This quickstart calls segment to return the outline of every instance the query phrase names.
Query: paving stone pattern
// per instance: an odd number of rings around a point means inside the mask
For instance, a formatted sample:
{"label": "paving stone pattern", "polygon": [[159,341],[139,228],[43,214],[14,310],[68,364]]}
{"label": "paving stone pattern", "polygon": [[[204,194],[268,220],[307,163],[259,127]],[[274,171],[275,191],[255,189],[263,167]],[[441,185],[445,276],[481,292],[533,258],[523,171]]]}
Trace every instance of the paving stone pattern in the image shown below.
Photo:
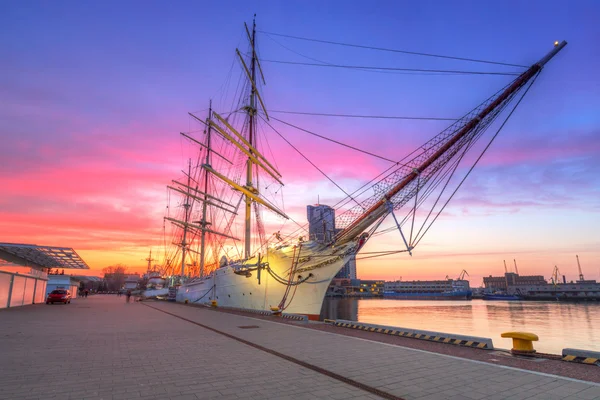
{"label": "paving stone pattern", "polygon": [[38,305],[14,308],[0,311],[0,400],[99,399],[164,399],[177,400],[200,399],[310,399],[318,398],[339,399],[374,399],[378,397],[313,371],[200,327],[136,303],[125,304],[125,298],[111,295],[99,295],[73,301],[68,305]]}
{"label": "paving stone pattern", "polygon": [[[199,308],[170,303],[150,303],[150,305],[222,331],[309,363],[405,399],[453,399],[505,399],[509,400],[528,399],[600,399],[600,385],[593,383],[584,383],[555,376],[550,376],[513,368],[504,368],[496,365],[424,352],[408,348],[307,329]],[[237,327],[250,324],[257,325],[258,329],[242,330]]]}
{"label": "paving stone pattern", "polygon": [[[125,298],[99,295],[73,301],[70,305],[35,305],[0,311],[0,400],[46,399],[242,399],[373,399],[379,397],[332,378],[139,303],[125,303]],[[230,314],[170,303],[149,302],[149,305],[244,339],[405,399],[600,399],[600,386],[566,379],[417,351],[410,349]],[[253,329],[238,328],[251,325],[259,326]]]}

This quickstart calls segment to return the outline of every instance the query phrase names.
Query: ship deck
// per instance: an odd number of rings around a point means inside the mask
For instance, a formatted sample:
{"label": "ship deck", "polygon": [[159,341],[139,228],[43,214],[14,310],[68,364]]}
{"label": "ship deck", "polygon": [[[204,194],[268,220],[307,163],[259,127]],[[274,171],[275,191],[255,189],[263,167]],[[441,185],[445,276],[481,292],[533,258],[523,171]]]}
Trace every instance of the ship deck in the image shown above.
{"label": "ship deck", "polygon": [[[35,305],[0,311],[0,354],[4,354],[0,362],[0,398],[12,400],[65,398],[88,399],[207,399],[211,398],[302,399],[326,398],[451,399],[600,399],[600,385],[596,383],[425,351],[336,333],[322,329],[325,324],[308,324],[309,328],[296,322],[280,323],[265,319],[166,302],[125,303],[125,298],[112,295],[98,295],[75,300],[69,305]],[[597,375],[597,366],[572,365],[590,370]]]}

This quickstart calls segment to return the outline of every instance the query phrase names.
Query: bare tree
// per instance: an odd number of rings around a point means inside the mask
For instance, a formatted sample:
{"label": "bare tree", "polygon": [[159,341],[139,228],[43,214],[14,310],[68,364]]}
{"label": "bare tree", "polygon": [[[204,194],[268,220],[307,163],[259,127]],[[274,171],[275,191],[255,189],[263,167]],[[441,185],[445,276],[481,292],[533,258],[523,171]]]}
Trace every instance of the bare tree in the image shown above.
{"label": "bare tree", "polygon": [[127,266],[120,264],[116,264],[116,265],[103,268],[104,278],[107,285],[107,291],[116,291],[121,289],[124,285],[127,274]]}

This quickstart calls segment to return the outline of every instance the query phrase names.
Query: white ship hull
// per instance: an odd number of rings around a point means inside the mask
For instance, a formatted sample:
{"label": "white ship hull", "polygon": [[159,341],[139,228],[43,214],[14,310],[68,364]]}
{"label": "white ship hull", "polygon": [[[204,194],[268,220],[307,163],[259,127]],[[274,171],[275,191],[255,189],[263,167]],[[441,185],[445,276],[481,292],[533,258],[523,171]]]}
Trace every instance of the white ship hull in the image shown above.
{"label": "white ship hull", "polygon": [[279,281],[272,275],[288,280],[295,259],[297,263],[291,282],[303,281],[295,286],[291,286],[282,312],[306,315],[311,319],[318,319],[327,288],[333,278],[346,262],[350,260],[356,250],[354,243],[333,248],[314,242],[304,242],[300,256],[295,253],[293,245],[275,249],[269,249],[267,256],[263,258],[263,262],[268,262],[270,271],[265,268],[260,271],[260,284],[258,278],[258,271],[254,270],[243,275],[243,270],[257,263],[256,257],[241,263],[235,263],[219,268],[206,278],[190,281],[179,287],[176,298],[177,302],[186,302],[200,304],[210,304],[211,300],[216,300],[218,306],[270,311],[272,307],[278,307],[285,295],[288,285]]}

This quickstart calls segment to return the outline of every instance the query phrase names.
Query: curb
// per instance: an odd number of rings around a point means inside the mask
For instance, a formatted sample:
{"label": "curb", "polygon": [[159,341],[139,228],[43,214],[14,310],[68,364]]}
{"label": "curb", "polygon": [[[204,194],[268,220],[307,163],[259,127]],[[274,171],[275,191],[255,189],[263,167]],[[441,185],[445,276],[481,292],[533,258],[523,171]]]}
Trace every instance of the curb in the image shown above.
{"label": "curb", "polygon": [[562,350],[562,360],[564,361],[580,363],[592,365],[600,366],[600,352],[576,349],[571,349],[567,348]]}
{"label": "curb", "polygon": [[325,320],[324,322],[332,324],[335,326],[361,330],[372,332],[404,337],[450,344],[487,350],[494,349],[492,339],[487,338],[459,335],[455,335],[447,333],[427,331],[379,325],[374,324],[360,323],[354,321],[338,320]]}

